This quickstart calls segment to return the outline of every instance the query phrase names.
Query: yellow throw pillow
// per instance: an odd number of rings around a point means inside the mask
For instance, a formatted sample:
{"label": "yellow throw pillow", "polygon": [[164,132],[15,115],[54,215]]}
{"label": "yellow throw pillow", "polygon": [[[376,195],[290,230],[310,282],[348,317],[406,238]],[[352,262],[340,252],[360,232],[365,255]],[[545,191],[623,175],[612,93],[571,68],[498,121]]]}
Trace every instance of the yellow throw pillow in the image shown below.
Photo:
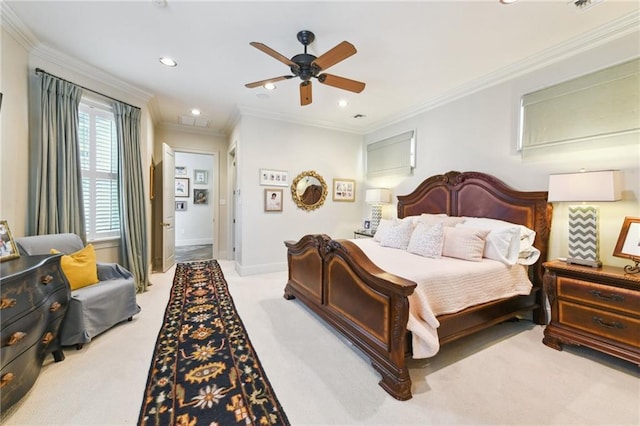
{"label": "yellow throw pillow", "polygon": [[[95,248],[89,243],[86,247],[74,253],[67,255],[63,255],[61,259],[61,267],[69,282],[72,291],[74,290],[97,283],[98,281]],[[51,249],[52,254],[61,253],[55,249]]]}

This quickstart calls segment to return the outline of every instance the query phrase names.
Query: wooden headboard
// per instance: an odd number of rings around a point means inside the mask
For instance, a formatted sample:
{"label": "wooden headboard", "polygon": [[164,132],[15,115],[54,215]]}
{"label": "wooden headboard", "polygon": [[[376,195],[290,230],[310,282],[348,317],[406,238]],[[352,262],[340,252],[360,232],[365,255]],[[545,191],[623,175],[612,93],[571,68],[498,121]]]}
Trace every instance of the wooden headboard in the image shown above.
{"label": "wooden headboard", "polygon": [[463,172],[451,171],[444,174],[432,176],[421,183],[411,194],[398,196],[397,213],[399,218],[427,213],[445,213],[451,216],[483,217],[497,219],[523,225],[536,231],[534,246],[541,252],[540,258],[534,266],[534,273],[532,277],[534,285],[541,286],[543,272],[542,263],[547,260],[549,238],[551,226],[552,206],[547,201],[547,191],[524,192],[515,190],[493,176],[479,172]]}

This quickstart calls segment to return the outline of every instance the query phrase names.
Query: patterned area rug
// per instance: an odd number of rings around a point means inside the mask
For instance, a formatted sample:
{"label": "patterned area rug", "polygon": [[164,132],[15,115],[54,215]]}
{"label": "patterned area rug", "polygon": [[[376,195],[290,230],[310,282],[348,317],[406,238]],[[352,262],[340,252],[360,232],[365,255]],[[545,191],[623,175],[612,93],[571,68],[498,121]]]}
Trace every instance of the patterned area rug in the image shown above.
{"label": "patterned area rug", "polygon": [[177,264],[175,276],[169,302],[165,312],[164,323],[159,333],[147,382],[143,403],[138,421],[138,425],[179,425],[183,426],[252,424],[259,425],[289,425],[288,420],[262,368],[230,295],[223,274],[216,260]]}

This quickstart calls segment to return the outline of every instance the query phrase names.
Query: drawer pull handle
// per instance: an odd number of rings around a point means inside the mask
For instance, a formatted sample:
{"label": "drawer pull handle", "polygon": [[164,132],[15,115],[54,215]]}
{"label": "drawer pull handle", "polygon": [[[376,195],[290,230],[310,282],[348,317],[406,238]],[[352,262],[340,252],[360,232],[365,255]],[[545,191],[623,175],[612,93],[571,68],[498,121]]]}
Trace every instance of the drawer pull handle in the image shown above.
{"label": "drawer pull handle", "polygon": [[10,383],[14,378],[14,374],[12,373],[5,373],[0,380],[0,388],[1,388]]}
{"label": "drawer pull handle", "polygon": [[54,301],[50,307],[50,312],[56,312],[62,305],[57,301]]}
{"label": "drawer pull handle", "polygon": [[609,328],[623,329],[626,327],[622,323],[614,321],[610,323],[609,323],[605,321],[601,318],[596,316],[593,317],[593,322],[601,326]]}
{"label": "drawer pull handle", "polygon": [[52,282],[53,280],[53,276],[51,275],[47,275],[41,278],[41,283],[45,285],[46,285]]}
{"label": "drawer pull handle", "polygon": [[4,298],[0,299],[0,309],[10,308],[16,305],[16,299],[15,299]]}
{"label": "drawer pull handle", "polygon": [[54,334],[50,332],[47,332],[44,336],[42,340],[42,342],[44,345],[48,345],[54,338]]}
{"label": "drawer pull handle", "polygon": [[624,301],[624,297],[620,295],[616,294],[606,295],[597,290],[591,290],[590,293],[595,297],[609,301],[613,301],[620,302]]}
{"label": "drawer pull handle", "polygon": [[14,332],[10,337],[8,341],[8,345],[11,346],[16,344],[20,342],[26,335],[26,333],[24,332]]}

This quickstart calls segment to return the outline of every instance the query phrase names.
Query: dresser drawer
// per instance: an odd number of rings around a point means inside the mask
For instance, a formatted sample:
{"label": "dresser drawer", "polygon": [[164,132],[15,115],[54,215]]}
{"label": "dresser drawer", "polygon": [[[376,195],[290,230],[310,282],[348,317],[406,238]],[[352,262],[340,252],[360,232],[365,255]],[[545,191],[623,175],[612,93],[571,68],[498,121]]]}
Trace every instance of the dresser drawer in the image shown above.
{"label": "dresser drawer", "polygon": [[613,309],[640,317],[640,292],[622,288],[603,285],[587,281],[564,277],[557,277],[557,287],[558,297],[574,300],[581,303],[585,303]]}
{"label": "dresser drawer", "polygon": [[3,329],[22,316],[32,310],[34,306],[41,304],[50,294],[66,288],[66,284],[56,263],[45,265],[31,274],[27,274],[9,285],[3,285],[0,294],[0,314],[2,318]]}
{"label": "dresser drawer", "polygon": [[50,325],[53,321],[61,320],[66,310],[68,302],[68,294],[66,288],[61,288],[43,301],[39,306],[35,306],[31,312],[19,318],[14,318],[13,322],[6,327],[3,320],[2,328],[0,332],[0,365],[4,365],[33,345],[38,341],[42,341],[45,331],[51,328]]}
{"label": "dresser drawer", "polygon": [[589,333],[636,347],[640,346],[640,320],[591,307],[578,305],[567,301],[560,301],[558,306],[560,323]]}
{"label": "dresser drawer", "polygon": [[4,410],[20,399],[32,386],[36,380],[40,371],[42,362],[40,357],[38,344],[35,344],[29,348],[19,357],[15,359],[7,365],[3,365],[0,374],[0,394],[1,398],[0,403]]}

